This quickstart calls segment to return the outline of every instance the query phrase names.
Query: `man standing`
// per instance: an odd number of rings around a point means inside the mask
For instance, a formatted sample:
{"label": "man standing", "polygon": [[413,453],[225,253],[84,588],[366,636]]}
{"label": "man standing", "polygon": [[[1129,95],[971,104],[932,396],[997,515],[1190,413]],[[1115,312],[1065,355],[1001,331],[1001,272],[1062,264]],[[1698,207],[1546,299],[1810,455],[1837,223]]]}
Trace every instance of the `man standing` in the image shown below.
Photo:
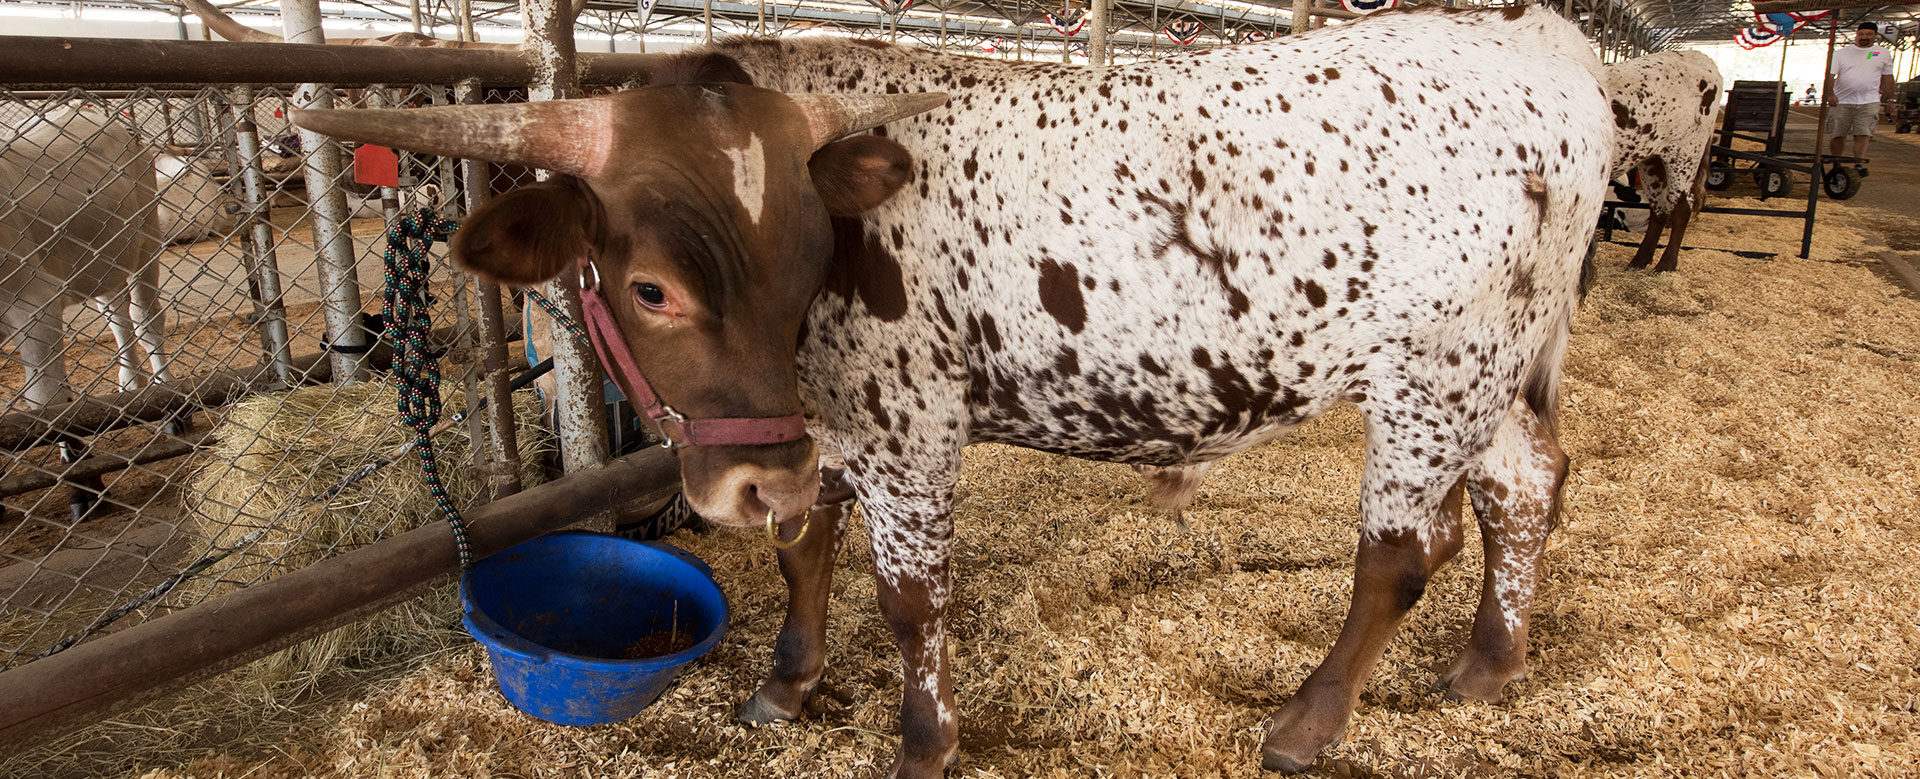
{"label": "man standing", "polygon": [[[1831,68],[1826,80],[1825,103],[1832,107],[1828,112],[1826,131],[1831,138],[1831,154],[1843,156],[1845,136],[1852,136],[1852,157],[1864,158],[1883,105],[1890,102],[1894,86],[1891,56],[1885,48],[1875,45],[1878,37],[1878,24],[1863,21],[1857,28],[1853,46],[1833,51]],[[1863,166],[1859,172],[1864,176],[1866,172]]]}

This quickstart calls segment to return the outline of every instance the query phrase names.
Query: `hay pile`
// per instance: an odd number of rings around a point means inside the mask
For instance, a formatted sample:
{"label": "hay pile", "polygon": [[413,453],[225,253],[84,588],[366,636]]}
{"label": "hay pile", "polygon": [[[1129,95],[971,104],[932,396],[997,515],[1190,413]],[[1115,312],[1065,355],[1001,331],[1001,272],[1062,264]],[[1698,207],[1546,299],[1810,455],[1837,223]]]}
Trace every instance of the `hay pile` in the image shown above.
{"label": "hay pile", "polygon": [[[1726,776],[1777,775],[1901,776],[1920,763],[1920,492],[1920,305],[1872,274],[1844,209],[1825,209],[1814,261],[1792,258],[1799,233],[1782,221],[1703,215],[1690,244],[1781,251],[1773,262],[1712,251],[1687,252],[1678,275],[1651,277],[1621,269],[1633,249],[1603,245],[1596,288],[1578,318],[1565,378],[1564,442],[1574,461],[1564,525],[1553,541],[1532,640],[1532,674],[1497,705],[1444,703],[1425,688],[1461,647],[1480,588],[1477,542],[1437,578],[1372,678],[1344,742],[1326,756],[1335,775]],[[962,750],[955,776],[1257,776],[1261,722],[1321,658],[1340,626],[1350,589],[1362,432],[1357,414],[1340,410],[1278,443],[1223,462],[1188,511],[1189,535],[1143,504],[1141,481],[1127,469],[998,446],[969,449],[960,489],[953,627]],[[590,728],[555,727],[521,716],[501,699],[477,647],[451,653],[355,702],[189,759],[132,759],[118,765],[154,777],[437,776],[613,777],[868,776],[885,767],[895,744],[900,661],[876,604],[864,529],[857,523],[834,579],[829,669],[809,720],[755,731],[732,724],[732,714],[766,673],[785,598],[772,549],[753,538],[721,532],[672,538],[711,563],[735,610],[733,632],[649,710],[626,722]]]}
{"label": "hay pile", "polygon": [[[186,527],[212,549],[241,548],[198,577],[181,585],[169,599],[170,606],[189,605],[439,519],[415,453],[320,502],[312,502],[348,476],[414,438],[399,422],[395,410],[396,390],[380,376],[371,381],[345,385],[321,385],[250,397],[229,409],[185,490]],[[265,658],[238,674],[270,694],[294,693],[339,664],[385,650],[419,632],[448,629],[457,611],[450,588]],[[435,438],[441,474],[456,507],[477,504],[485,484],[470,464],[472,445],[465,424],[451,427]],[[514,396],[523,485],[543,480],[542,455],[548,439],[540,403],[530,390]],[[449,386],[442,389],[449,417],[461,402]],[[265,533],[241,547],[248,537],[262,528]]]}

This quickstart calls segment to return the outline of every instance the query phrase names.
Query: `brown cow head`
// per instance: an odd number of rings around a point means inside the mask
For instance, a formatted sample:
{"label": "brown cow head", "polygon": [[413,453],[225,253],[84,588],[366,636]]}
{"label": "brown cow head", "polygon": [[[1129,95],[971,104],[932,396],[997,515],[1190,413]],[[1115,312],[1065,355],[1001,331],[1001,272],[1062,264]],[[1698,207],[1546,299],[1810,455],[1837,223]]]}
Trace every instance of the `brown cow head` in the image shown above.
{"label": "brown cow head", "polygon": [[[591,256],[615,319],[640,369],[662,399],[690,418],[776,417],[800,412],[794,356],[803,319],[823,281],[833,242],[829,216],[858,214],[883,202],[911,178],[910,159],[900,145],[876,136],[835,139],[944,104],[944,94],[866,96],[788,95],[740,83],[653,86],[604,97],[526,104],[353,111],[296,111],[295,124],[333,136],[427,153],[546,168],[569,175],[507,193],[469,217],[454,243],[454,257],[464,266],[506,284],[526,285],[573,274],[578,260]],[[759,525],[773,509],[782,521],[800,516],[816,501],[817,451],[810,438],[772,446],[691,446],[682,456],[685,494],[704,517],[735,526]]]}

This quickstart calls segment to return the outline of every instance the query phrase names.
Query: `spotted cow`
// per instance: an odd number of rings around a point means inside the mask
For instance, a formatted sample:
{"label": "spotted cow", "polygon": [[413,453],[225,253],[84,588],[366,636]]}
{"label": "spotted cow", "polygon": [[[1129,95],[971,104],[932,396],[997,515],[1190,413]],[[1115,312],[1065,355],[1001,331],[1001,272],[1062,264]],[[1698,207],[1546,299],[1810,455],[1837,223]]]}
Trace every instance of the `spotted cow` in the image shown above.
{"label": "spotted cow", "polygon": [[1568,463],[1554,437],[1557,384],[1586,247],[1600,208],[1614,136],[1598,63],[1574,26],[1536,7],[1461,11],[1423,7],[1279,40],[1105,68],[994,61],[847,39],[731,40],[668,61],[645,88],[601,98],[543,104],[295,114],[303,127],[367,142],[546,167],[571,175],[509,193],[469,219],[453,250],[466,266],[512,285],[579,276],[602,295],[640,373],[684,417],[736,419],[805,414],[807,438],[771,445],[682,448],[685,494],[705,518],[735,527],[777,522],[791,600],[770,676],[739,714],[750,723],[798,717],[823,673],[829,571],[845,524],[841,505],[820,505],[822,470],[843,480],[864,507],[881,608],[902,650],[905,683],[894,775],[935,777],[957,756],[959,724],[947,640],[954,488],[966,444],[995,442],[1154,468],[1192,469],[1269,441],[1336,404],[1354,403],[1368,421],[1352,611],[1328,656],[1269,722],[1264,764],[1299,771],[1341,738],[1366,676],[1433,573],[1461,548],[1460,502],[1473,499],[1488,555],[1483,595],[1468,644],[1440,682],[1453,695],[1491,700],[1524,671],[1528,615]]}
{"label": "spotted cow", "polygon": [[1606,84],[1617,129],[1612,171],[1614,178],[1638,172],[1638,188],[1650,205],[1650,217],[1642,241],[1629,267],[1644,268],[1650,264],[1662,233],[1671,225],[1671,235],[1654,272],[1674,271],[1690,218],[1702,206],[1709,153],[1717,120],[1722,78],[1713,61],[1703,53],[1691,50],[1656,53],[1605,67]]}

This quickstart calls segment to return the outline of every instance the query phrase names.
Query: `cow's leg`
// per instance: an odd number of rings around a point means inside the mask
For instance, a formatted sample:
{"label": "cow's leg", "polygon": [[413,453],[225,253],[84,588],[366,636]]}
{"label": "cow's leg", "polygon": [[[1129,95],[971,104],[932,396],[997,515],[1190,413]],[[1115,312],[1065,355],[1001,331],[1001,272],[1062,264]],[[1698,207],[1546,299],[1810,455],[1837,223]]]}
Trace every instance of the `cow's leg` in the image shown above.
{"label": "cow's leg", "polygon": [[124,291],[116,295],[96,297],[92,301],[94,306],[107,320],[116,344],[116,360],[119,370],[119,388],[123,391],[133,391],[144,385],[146,376],[142,370],[135,352],[135,331],[133,323],[128,314],[128,297]]}
{"label": "cow's leg", "polygon": [[[72,397],[65,367],[62,307],[56,302],[36,308],[17,340],[25,368],[25,387],[23,392],[30,406],[37,409],[68,401]],[[105,488],[99,476],[69,482],[73,488],[68,497],[70,519],[76,523],[90,517]],[[60,433],[57,446],[63,462],[73,464],[86,456],[86,446],[84,440]]]}
{"label": "cow's leg", "polygon": [[1462,543],[1459,520],[1466,455],[1456,450],[1462,435],[1452,430],[1417,430],[1371,414],[1361,505],[1363,526],[1355,565],[1354,592],[1344,625],[1328,655],[1270,721],[1263,749],[1263,767],[1291,773],[1307,769],[1321,750],[1340,741],[1366,678],[1434,573],[1457,553]]}
{"label": "cow's leg", "polygon": [[[773,670],[760,688],[738,712],[739,721],[752,725],[800,718],[805,701],[819,684],[825,665],[827,614],[832,570],[844,533],[849,503],[815,507],[806,535],[794,546],[778,553],[780,567],[789,589],[787,616],[775,644]],[[791,541],[800,523],[789,522],[782,528],[783,540]]]}
{"label": "cow's leg", "polygon": [[69,398],[69,387],[65,370],[63,343],[64,335],[60,305],[56,302],[45,304],[34,310],[16,338],[16,345],[20,352],[25,371],[23,395],[29,406],[36,409],[66,402]]}
{"label": "cow's leg", "polygon": [[[135,336],[146,353],[154,382],[172,382],[166,343],[166,322],[165,311],[158,299],[157,283],[154,277],[157,273],[157,260],[134,279],[130,292],[130,306]],[[183,435],[192,430],[191,411],[182,411],[170,417],[162,426],[166,433],[173,435]]]}
{"label": "cow's leg", "polygon": [[1491,701],[1500,699],[1506,683],[1525,677],[1528,624],[1535,588],[1542,575],[1542,558],[1549,535],[1558,523],[1560,492],[1568,471],[1568,461],[1550,430],[1522,403],[1516,402],[1495,437],[1493,445],[1468,471],[1467,486],[1482,533],[1485,558],[1482,595],[1467,646],[1435,686],[1453,697]]}
{"label": "cow's leg", "polygon": [[1677,271],[1677,258],[1681,250],[1686,232],[1696,206],[1691,197],[1685,197],[1677,204],[1672,214],[1667,245],[1658,264],[1653,267],[1654,273]]}
{"label": "cow's leg", "polygon": [[137,276],[128,292],[134,332],[142,348],[146,352],[151,374],[156,381],[166,382],[172,380],[165,341],[166,327],[165,309],[159,304],[157,285],[150,272]]}
{"label": "cow's leg", "polygon": [[952,534],[951,487],[910,488],[895,484],[879,492],[863,491],[861,497],[870,534],[879,606],[902,652],[903,692],[900,713],[901,743],[889,776],[897,777],[939,777],[958,755],[958,721],[946,640],[946,609],[950,596],[949,558]]}
{"label": "cow's leg", "polygon": [[1629,267],[1637,269],[1645,268],[1652,263],[1653,256],[1659,245],[1661,235],[1665,232],[1670,220],[1670,209],[1664,209],[1655,204],[1649,211],[1649,219],[1643,238]]}
{"label": "cow's leg", "polygon": [[1213,467],[1213,462],[1184,466],[1163,467],[1142,465],[1134,467],[1148,482],[1147,501],[1158,508],[1170,512],[1182,533],[1190,531],[1184,517],[1184,510],[1189,504],[1207,472]]}

